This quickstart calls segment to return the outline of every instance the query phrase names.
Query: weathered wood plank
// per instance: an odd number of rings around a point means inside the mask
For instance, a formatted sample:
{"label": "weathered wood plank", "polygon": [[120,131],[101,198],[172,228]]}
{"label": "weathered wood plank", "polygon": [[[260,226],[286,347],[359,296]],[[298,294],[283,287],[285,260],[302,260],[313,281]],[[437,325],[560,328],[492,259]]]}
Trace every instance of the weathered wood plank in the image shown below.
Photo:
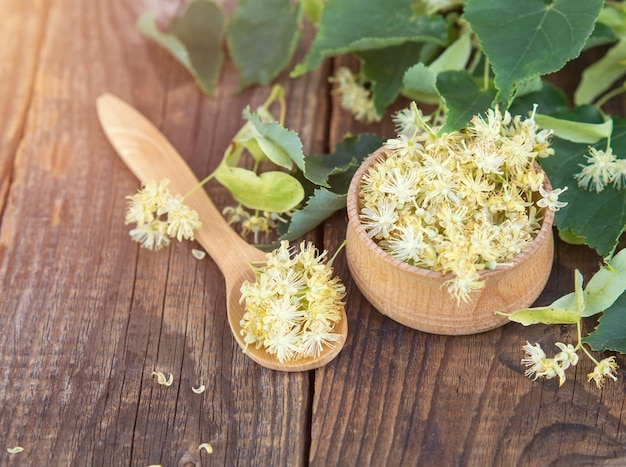
{"label": "weathered wood plank", "polygon": [[29,4],[16,0],[8,0],[2,4],[3,14],[2,27],[0,27],[0,41],[3,45],[0,49],[0,94],[3,98],[0,104],[0,180],[0,214],[4,208],[12,175],[13,163],[22,134],[37,66],[41,43],[45,30],[47,11],[47,4],[46,0],[34,1]]}
{"label": "weathered wood plank", "polygon": [[[3,428],[0,465],[10,462],[5,447],[20,445],[26,450],[15,458],[25,465],[45,465],[53,458],[55,465],[177,465],[179,461],[227,466],[256,461],[261,465],[302,465],[306,463],[311,405],[309,374],[284,374],[263,369],[246,358],[237,348],[226,321],[223,279],[211,260],[198,261],[189,253],[194,244],[176,244],[157,253],[141,250],[129,240],[123,221],[126,195],[133,193],[139,184],[114,154],[97,123],[94,104],[99,93],[112,92],[133,104],[160,127],[200,177],[216,166],[230,139],[242,124],[241,111],[248,103],[253,107],[264,101],[270,87],[252,89],[235,96],[236,70],[227,67],[215,98],[203,97],[177,61],[135,32],[134,23],[141,11],[152,10],[164,17],[179,9],[184,2],[49,0],[41,10],[19,9],[16,18],[26,20],[37,13],[40,26],[28,26],[42,37],[37,64],[18,68],[13,83],[34,78],[27,115],[22,101],[3,111],[17,127],[26,121],[24,129],[10,134],[16,141],[2,155],[20,148],[16,158],[3,173],[13,172],[0,235],[0,314],[4,326],[0,332],[0,424]],[[281,76],[294,112],[289,112],[287,125],[300,130],[308,151],[323,152],[328,125],[324,70],[292,82]],[[172,387],[159,386],[151,373],[154,369],[174,374]],[[218,206],[228,203],[224,190],[214,185],[209,188]],[[210,442],[216,451],[210,457],[196,449],[201,442]],[[11,88],[1,87],[0,103],[13,96]],[[200,396],[190,390],[202,382],[208,389]]]}
{"label": "weathered wood plank", "polygon": [[[350,332],[345,348],[335,361],[316,372],[312,425],[310,465],[570,465],[577,463],[625,462],[624,434],[621,425],[626,412],[623,401],[626,382],[623,377],[599,390],[585,376],[594,368],[587,358],[582,360],[561,389],[556,380],[532,382],[523,375],[521,346],[527,342],[540,342],[549,354],[555,353],[553,344],[558,341],[575,343],[576,329],[570,326],[536,326],[528,328],[513,324],[480,335],[452,337],[431,335],[407,328],[378,313],[365,299],[349,279],[349,272],[343,254],[336,263],[339,274],[345,279],[348,290],[347,312]],[[536,304],[547,304],[573,289],[573,270],[578,267],[588,279],[598,267],[598,257],[587,248],[571,246],[558,241],[552,276]],[[353,122],[334,102],[330,133],[335,140],[347,132],[374,130],[386,137],[393,137],[389,121],[369,126]],[[332,250],[345,238],[345,219],[336,218],[324,228],[324,246]],[[341,58],[337,65],[351,64],[350,60]],[[623,367],[625,359],[618,357],[617,362]]]}

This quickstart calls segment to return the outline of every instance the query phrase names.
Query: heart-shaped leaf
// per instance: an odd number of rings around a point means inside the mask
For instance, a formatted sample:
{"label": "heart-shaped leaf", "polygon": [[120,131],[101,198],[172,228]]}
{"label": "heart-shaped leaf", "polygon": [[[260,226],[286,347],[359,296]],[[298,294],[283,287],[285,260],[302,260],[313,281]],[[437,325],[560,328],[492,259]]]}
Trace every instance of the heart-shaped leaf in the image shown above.
{"label": "heart-shaped leaf", "polygon": [[229,190],[235,200],[249,209],[276,212],[285,212],[294,208],[304,199],[304,190],[299,181],[289,174],[278,171],[267,171],[258,175],[253,171],[238,167],[232,167],[222,164],[215,172],[215,178],[225,187]]}
{"label": "heart-shaped leaf", "polygon": [[559,70],[565,63],[578,55],[594,29],[594,24],[603,5],[603,0],[574,1],[570,0],[467,0],[463,17],[467,20],[478,37],[480,45],[493,67],[496,86],[500,91],[499,100],[509,103],[513,96],[515,83],[530,76],[546,74]]}
{"label": "heart-shaped leaf", "polygon": [[325,58],[353,52],[384,48],[399,45],[408,41],[423,42],[430,41],[445,45],[447,38],[446,24],[443,18],[439,16],[414,15],[411,6],[411,0],[328,0],[321,14],[317,33],[309,51],[302,62],[296,66],[292,72],[294,78],[318,67]]}

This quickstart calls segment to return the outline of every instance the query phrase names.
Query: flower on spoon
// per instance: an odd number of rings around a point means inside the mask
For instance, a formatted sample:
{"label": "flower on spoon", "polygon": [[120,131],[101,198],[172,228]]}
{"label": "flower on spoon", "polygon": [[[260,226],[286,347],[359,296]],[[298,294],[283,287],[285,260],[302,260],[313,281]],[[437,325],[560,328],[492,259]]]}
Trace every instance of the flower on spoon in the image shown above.
{"label": "flower on spoon", "polygon": [[344,304],[342,300],[345,296],[345,287],[337,277],[333,277],[332,259],[325,263],[327,251],[320,254],[311,242],[302,242],[297,253],[293,254],[288,242],[282,241],[280,247],[267,254],[267,262],[254,268],[256,279],[255,283],[244,281],[241,287],[242,296],[240,302],[245,303],[245,313],[241,322],[241,333],[247,346],[252,344],[275,356],[281,362],[298,360],[303,358],[319,356],[325,346],[332,347],[340,338],[340,334],[335,331],[335,326],[342,318]]}

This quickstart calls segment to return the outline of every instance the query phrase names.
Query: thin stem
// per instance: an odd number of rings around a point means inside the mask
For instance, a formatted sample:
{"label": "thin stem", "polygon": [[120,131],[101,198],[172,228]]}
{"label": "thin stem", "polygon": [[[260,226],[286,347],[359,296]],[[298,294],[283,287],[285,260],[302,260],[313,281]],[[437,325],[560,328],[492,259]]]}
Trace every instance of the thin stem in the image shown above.
{"label": "thin stem", "polygon": [[344,239],[343,241],[337,249],[334,254],[329,260],[327,264],[329,265],[327,266],[332,266],[333,263],[336,258],[341,250],[345,247],[347,241]]}
{"label": "thin stem", "polygon": [[488,91],[489,87],[489,70],[490,64],[489,60],[485,57],[485,61],[483,75],[483,89]]}
{"label": "thin stem", "polygon": [[614,97],[622,93],[626,92],[626,82],[619,87],[612,90],[608,92],[602,96],[596,101],[595,106],[599,108],[601,107],[607,102]]}
{"label": "thin stem", "polygon": [[198,189],[207,183],[212,179],[215,177],[215,171],[214,171],[206,177],[187,193],[183,196],[182,200],[183,202],[192,194]]}
{"label": "thin stem", "polygon": [[577,342],[576,350],[578,349],[582,349],[585,354],[593,361],[596,366],[599,362],[597,361],[585,347],[582,342],[582,326],[581,328],[582,319],[580,319],[577,323],[577,332],[578,344]]}

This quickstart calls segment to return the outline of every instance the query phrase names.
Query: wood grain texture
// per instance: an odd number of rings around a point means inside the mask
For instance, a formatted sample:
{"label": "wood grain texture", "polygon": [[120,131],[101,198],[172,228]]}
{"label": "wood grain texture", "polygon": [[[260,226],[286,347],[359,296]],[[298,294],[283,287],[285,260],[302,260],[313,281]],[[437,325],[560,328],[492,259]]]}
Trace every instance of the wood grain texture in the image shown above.
{"label": "wood grain texture", "polygon": [[[245,105],[258,106],[269,94],[269,87],[258,87],[233,96],[237,72],[230,66],[224,71],[216,98],[202,97],[189,75],[168,54],[136,32],[133,26],[139,14],[150,9],[163,18],[179,10],[183,1],[113,1],[49,0],[32,9],[12,1],[18,30],[22,30],[29,49],[20,54],[1,46],[2,54],[13,53],[12,63],[26,57],[31,63],[15,67],[11,80],[23,86],[26,97],[3,85],[0,103],[14,101],[12,109],[4,110],[13,143],[2,147],[3,174],[10,184],[1,224],[0,356],[2,372],[0,383],[0,464],[31,465],[187,465],[237,465],[256,460],[265,465],[303,465],[306,460],[311,402],[309,373],[287,375],[263,369],[240,353],[226,321],[224,281],[216,265],[207,259],[200,262],[189,253],[197,244],[176,244],[155,254],[138,248],[129,239],[123,219],[127,195],[139,188],[136,180],[116,156],[98,125],[94,99],[103,92],[112,92],[133,103],[161,129],[200,177],[216,166],[228,142],[242,124],[241,112]],[[315,73],[295,82],[281,77],[290,100],[298,110],[287,122],[305,128],[307,150],[322,151],[326,127],[325,76]],[[151,371],[172,372],[175,383],[170,387],[159,386]],[[228,202],[223,189],[212,185],[211,194],[219,208]],[[199,443],[210,442],[215,450],[211,456],[197,451]],[[25,452],[10,456],[5,448],[19,444]],[[202,382],[208,389],[200,396],[190,390]]]}
{"label": "wood grain texture", "polygon": [[[227,64],[214,98],[201,96],[187,72],[165,52],[136,33],[134,24],[140,12],[152,10],[162,19],[182,10],[184,0],[4,0],[0,47],[0,223],[0,465],[116,466],[177,465],[623,465],[626,461],[624,430],[624,377],[600,390],[585,381],[591,366],[584,360],[560,390],[554,380],[532,382],[523,376],[521,345],[539,341],[548,352],[556,341],[573,341],[573,328],[511,325],[475,336],[443,337],[411,330],[381,315],[367,303],[350,278],[344,253],[334,263],[348,290],[349,337],[342,353],[325,368],[306,374],[285,374],[262,369],[240,353],[226,322],[224,279],[211,260],[197,261],[190,253],[195,244],[176,244],[155,254],[133,245],[123,222],[126,196],[139,188],[135,178],[117,158],[101,130],[95,114],[95,97],[109,91],[132,103],[164,132],[199,177],[215,169],[230,138],[242,124],[241,109],[264,102],[270,87],[256,87],[235,95],[237,71]],[[358,125],[328,97],[330,67],[355,63],[342,59],[293,81],[281,74],[289,105],[286,125],[299,131],[307,152],[325,152],[347,132],[374,131],[386,137],[393,136],[393,123],[387,118],[377,125]],[[572,288],[574,267],[590,278],[599,261],[588,249],[557,242],[553,272],[538,303],[545,305]],[[311,236],[333,252],[345,237],[346,213],[339,213]],[[215,183],[207,188],[219,208],[230,202],[224,189]],[[171,387],[159,386],[151,371],[172,372],[175,381]],[[214,445],[212,456],[197,450],[203,441]],[[22,445],[24,453],[10,455],[5,448]],[[207,390],[199,396],[190,390],[202,383]],[[235,0],[224,2],[231,12]]]}
{"label": "wood grain texture", "polygon": [[[623,421],[626,411],[624,404],[625,380],[621,375],[616,383],[608,382],[601,391],[585,377],[594,367],[587,358],[582,360],[561,389],[555,380],[530,381],[524,374],[522,344],[539,341],[548,354],[557,353],[555,342],[576,342],[576,328],[571,326],[541,326],[525,327],[512,323],[495,330],[475,335],[448,337],[419,332],[403,326],[384,316],[369,304],[355,285],[348,279],[348,313],[350,333],[343,352],[325,368],[316,371],[310,461],[311,466],[338,465],[347,466],[370,465],[402,466],[485,465],[509,466],[516,465],[623,465],[626,461]],[[556,240],[555,262],[546,288],[536,301],[536,305],[545,305],[573,289],[574,268],[579,268],[587,279],[599,268],[599,258],[587,248],[568,245]],[[330,135],[336,138],[348,132],[368,130],[368,125],[356,124],[334,102]],[[325,227],[325,246],[332,250],[344,239],[346,219],[337,217]],[[385,137],[393,137],[393,129],[387,121],[373,126]],[[340,275],[350,278],[346,261],[343,255],[336,263]],[[336,66],[353,64],[349,59],[338,59]],[[623,357],[617,357],[620,368],[625,364]]]}
{"label": "wood grain texture", "polygon": [[[45,30],[48,6],[46,0],[34,1],[28,3],[17,0],[7,0],[2,3],[3,17],[0,29],[0,41],[3,45],[0,49],[0,93],[2,97],[0,104],[0,116],[2,123],[0,127],[0,214],[4,208],[13,172],[13,165],[24,128],[26,116],[38,63],[39,53]],[[29,14],[31,9],[36,10],[39,14]]]}

